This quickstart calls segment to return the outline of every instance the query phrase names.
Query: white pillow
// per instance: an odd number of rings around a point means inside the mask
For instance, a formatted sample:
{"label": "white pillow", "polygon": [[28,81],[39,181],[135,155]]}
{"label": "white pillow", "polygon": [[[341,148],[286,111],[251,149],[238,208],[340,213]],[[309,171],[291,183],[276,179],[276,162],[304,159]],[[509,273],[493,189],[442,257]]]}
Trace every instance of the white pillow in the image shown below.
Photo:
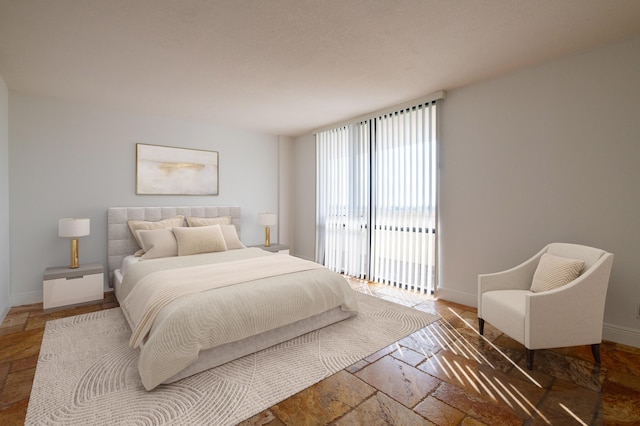
{"label": "white pillow", "polygon": [[177,215],[175,216],[158,221],[133,221],[135,220],[128,221],[128,225],[132,234],[136,240],[137,244],[142,248],[141,242],[138,238],[137,231],[142,230],[149,230],[158,229],[179,227],[183,227],[184,223],[184,215]]}
{"label": "white pillow", "polygon": [[178,256],[190,255],[203,253],[227,251],[227,247],[225,241],[220,224],[211,226],[191,227],[174,228],[173,231],[177,240],[178,250]]}
{"label": "white pillow", "polygon": [[222,225],[228,225],[232,224],[232,216],[221,216],[219,217],[211,218],[191,217],[187,217],[186,220],[189,227],[195,227],[217,225],[215,224]]}
{"label": "white pillow", "polygon": [[237,230],[235,225],[220,225],[226,245],[228,250],[240,249],[247,248],[240,240],[237,234]]}
{"label": "white pillow", "polygon": [[173,231],[171,229],[163,228],[165,229],[147,230],[140,230],[136,232],[142,244],[142,248],[145,253],[142,257],[142,259],[152,259],[157,258],[178,256],[178,247],[176,238]]}
{"label": "white pillow", "polygon": [[565,258],[547,253],[543,253],[533,277],[531,288],[531,292],[542,292],[554,289],[569,283],[578,277],[582,271],[584,264],[584,260]]}

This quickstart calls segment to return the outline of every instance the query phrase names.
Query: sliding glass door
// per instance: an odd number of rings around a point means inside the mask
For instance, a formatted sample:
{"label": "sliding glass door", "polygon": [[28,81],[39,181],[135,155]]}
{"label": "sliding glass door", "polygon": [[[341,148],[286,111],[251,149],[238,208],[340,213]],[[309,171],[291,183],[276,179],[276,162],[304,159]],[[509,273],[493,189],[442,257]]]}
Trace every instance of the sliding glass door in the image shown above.
{"label": "sliding glass door", "polygon": [[437,183],[436,102],[429,102],[356,123],[319,133],[316,137],[317,159],[317,211],[316,260],[337,272],[431,294],[435,287],[435,279],[437,223],[436,217]]}

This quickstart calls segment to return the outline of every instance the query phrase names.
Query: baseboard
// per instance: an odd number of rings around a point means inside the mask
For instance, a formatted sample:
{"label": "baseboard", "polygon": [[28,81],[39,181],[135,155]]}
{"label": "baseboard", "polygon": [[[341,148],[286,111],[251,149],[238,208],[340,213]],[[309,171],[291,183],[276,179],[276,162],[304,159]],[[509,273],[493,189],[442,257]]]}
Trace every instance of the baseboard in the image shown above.
{"label": "baseboard", "polygon": [[39,303],[43,303],[43,295],[42,291],[36,291],[34,292],[30,292],[17,294],[13,294],[11,298],[11,302],[12,306],[19,306],[32,304]]}
{"label": "baseboard", "polygon": [[640,348],[640,330],[606,323],[603,326],[603,340],[619,343],[629,346]]}
{"label": "baseboard", "polygon": [[4,319],[9,311],[11,307],[11,306],[6,305],[8,306],[0,306],[0,323],[1,325],[4,320]]}
{"label": "baseboard", "polygon": [[471,294],[449,289],[440,287],[438,287],[434,295],[439,299],[447,300],[448,301],[471,307],[477,307],[477,299],[478,299],[476,294]]}

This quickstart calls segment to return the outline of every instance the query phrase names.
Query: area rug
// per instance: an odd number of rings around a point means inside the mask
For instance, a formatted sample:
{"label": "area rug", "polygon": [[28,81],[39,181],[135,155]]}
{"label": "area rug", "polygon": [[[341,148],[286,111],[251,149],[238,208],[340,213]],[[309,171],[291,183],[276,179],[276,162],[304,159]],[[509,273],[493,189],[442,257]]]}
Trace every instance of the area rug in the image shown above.
{"label": "area rug", "polygon": [[131,349],[128,344],[131,331],[120,309],[116,308],[47,322],[27,411],[26,424],[77,425],[147,424],[154,425],[232,425],[248,418],[437,320],[436,316],[358,292],[359,315],[168,385],[162,385],[150,392],[144,390],[137,372],[138,350]]}

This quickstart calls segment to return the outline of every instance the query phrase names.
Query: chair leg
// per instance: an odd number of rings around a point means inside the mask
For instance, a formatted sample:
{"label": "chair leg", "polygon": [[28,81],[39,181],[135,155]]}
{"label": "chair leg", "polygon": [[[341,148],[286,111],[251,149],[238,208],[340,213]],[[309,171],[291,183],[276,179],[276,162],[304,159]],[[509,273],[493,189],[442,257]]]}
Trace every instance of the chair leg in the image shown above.
{"label": "chair leg", "polygon": [[532,370],[533,368],[534,350],[526,349],[526,365],[528,370]]}
{"label": "chair leg", "polygon": [[593,356],[596,364],[600,365],[601,361],[600,354],[600,344],[592,344],[591,347]]}
{"label": "chair leg", "polygon": [[484,319],[480,318],[478,319],[479,323],[479,334],[482,335],[483,335],[484,330],[484,326],[485,322]]}

